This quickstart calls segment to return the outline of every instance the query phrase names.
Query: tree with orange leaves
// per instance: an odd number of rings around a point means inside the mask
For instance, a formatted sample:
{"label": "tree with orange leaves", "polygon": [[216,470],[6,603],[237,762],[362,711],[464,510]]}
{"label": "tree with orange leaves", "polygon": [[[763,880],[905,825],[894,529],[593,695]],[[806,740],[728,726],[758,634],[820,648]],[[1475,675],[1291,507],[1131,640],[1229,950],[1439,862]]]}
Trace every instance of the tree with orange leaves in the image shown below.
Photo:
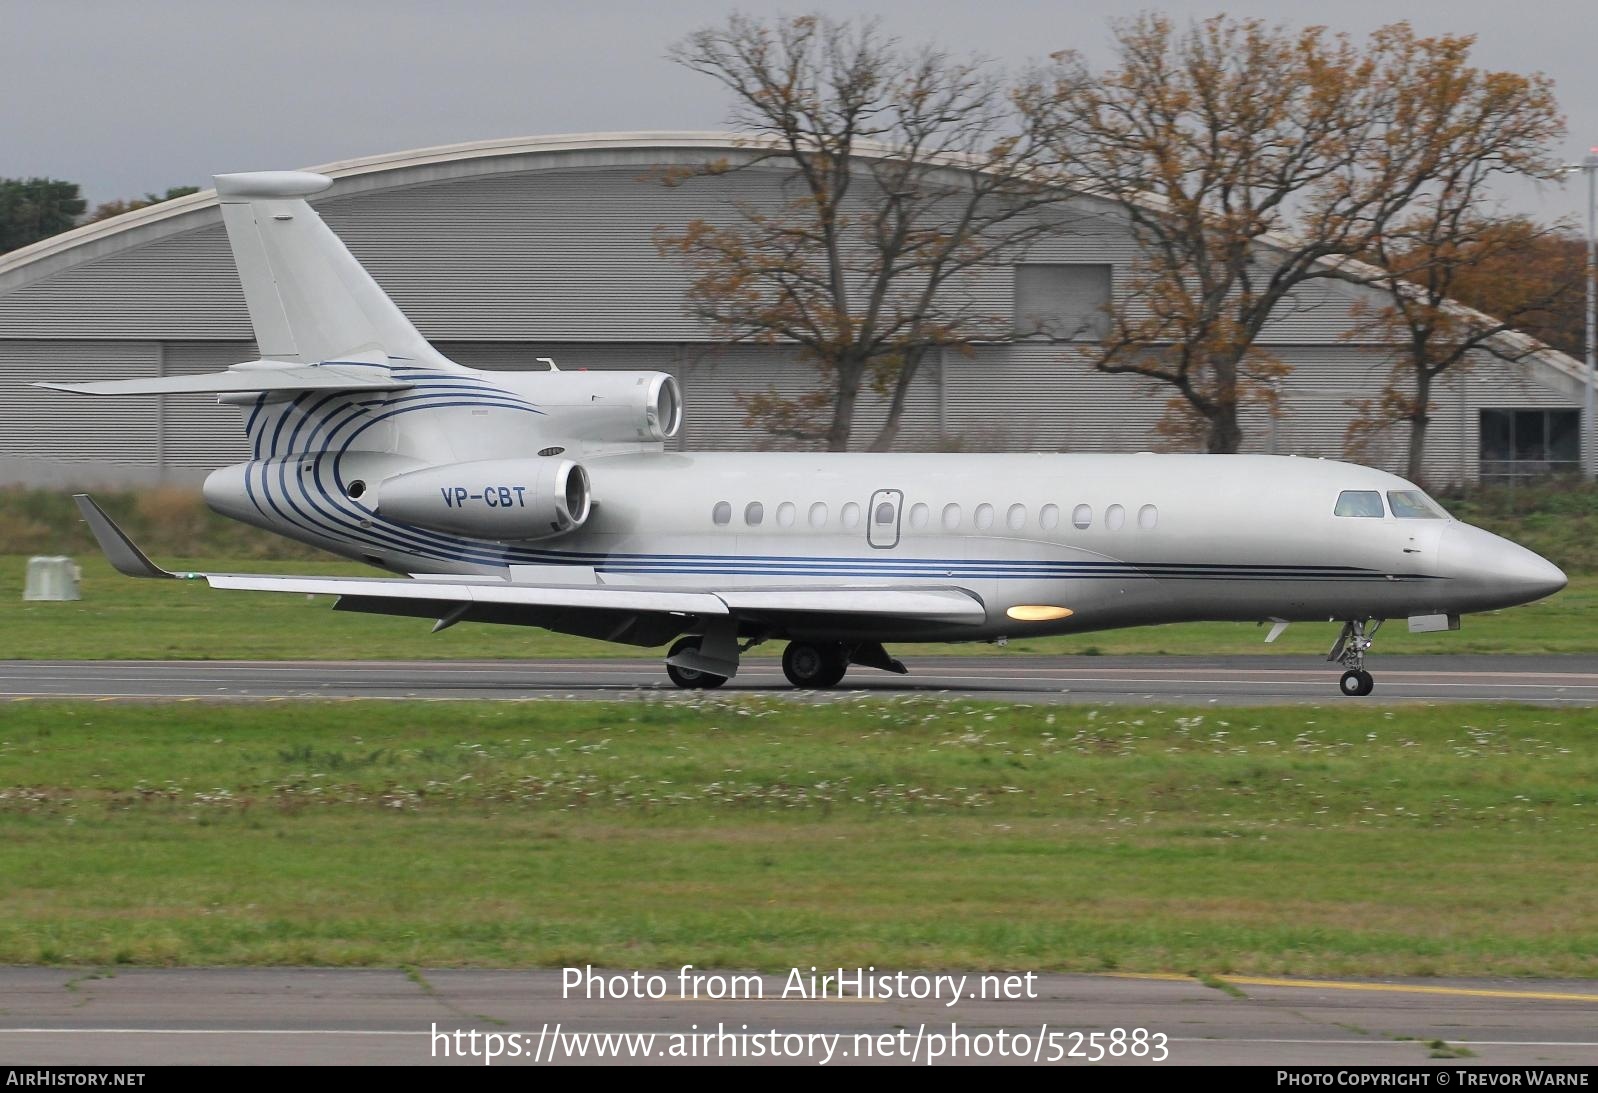
{"label": "tree with orange leaves", "polygon": [[1585,256],[1578,250],[1548,246],[1566,236],[1562,228],[1540,225],[1525,217],[1440,217],[1432,204],[1380,240],[1374,249],[1384,270],[1380,280],[1388,301],[1380,306],[1355,306],[1356,323],[1348,338],[1394,345],[1392,370],[1378,397],[1354,403],[1360,413],[1348,427],[1346,444],[1356,456],[1377,436],[1396,425],[1408,425],[1406,477],[1422,483],[1428,431],[1435,407],[1432,396],[1436,384],[1446,372],[1463,372],[1484,353],[1511,365],[1546,347],[1533,337],[1504,338],[1508,332],[1552,323],[1583,295]]}
{"label": "tree with orange leaves", "polygon": [[[1419,37],[1403,22],[1379,29],[1362,45],[1316,26],[1300,30],[1219,16],[1180,31],[1163,16],[1147,15],[1115,23],[1117,65],[1098,73],[1076,52],[1063,53],[1032,81],[1025,102],[1056,148],[1059,177],[1113,202],[1141,247],[1110,305],[1110,333],[1094,352],[1094,364],[1104,372],[1140,375],[1175,387],[1166,429],[1200,436],[1210,452],[1237,452],[1243,440],[1239,414],[1251,404],[1271,409],[1275,384],[1289,369],[1257,345],[1268,324],[1293,306],[1295,289],[1317,278],[1362,276],[1345,258],[1370,253],[1396,221],[1426,207],[1430,196],[1475,173],[1536,173],[1558,121],[1547,80],[1471,68],[1469,36]],[[1485,122],[1494,128],[1490,138],[1473,130]]]}

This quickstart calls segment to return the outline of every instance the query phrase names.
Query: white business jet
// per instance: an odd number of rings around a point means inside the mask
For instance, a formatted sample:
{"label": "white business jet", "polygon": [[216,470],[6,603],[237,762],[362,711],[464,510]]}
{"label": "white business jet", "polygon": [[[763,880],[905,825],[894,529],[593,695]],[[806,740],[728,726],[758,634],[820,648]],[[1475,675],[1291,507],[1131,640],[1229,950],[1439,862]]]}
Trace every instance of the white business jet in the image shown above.
{"label": "white business jet", "polygon": [[477,372],[444,359],[417,331],[305,201],[332,181],[306,172],[219,175],[215,184],[262,359],[209,375],[45,385],[89,395],[213,393],[242,413],[251,460],[212,472],[203,489],[209,505],[225,515],[399,575],[359,578],[169,572],[154,565],[86,495],[78,505],[112,563],[130,577],[203,579],[216,588],[331,594],[338,610],[432,618],[438,630],[464,621],[524,625],[639,646],[671,645],[666,672],[679,687],[717,687],[737,674],[741,653],[766,640],[787,640],[783,669],[795,687],[834,687],[852,664],[903,673],[886,643],[980,641],[1193,620],[1271,621],[1270,641],[1292,620],[1344,622],[1329,659],[1342,665],[1344,694],[1368,695],[1373,685],[1364,661],[1381,621],[1404,618],[1412,631],[1456,630],[1461,614],[1527,603],[1562,589],[1566,575],[1534,552],[1451,518],[1412,483],[1378,470],[1333,461],[1263,456],[994,454],[685,453],[664,450],[681,425],[678,384],[665,372]]}

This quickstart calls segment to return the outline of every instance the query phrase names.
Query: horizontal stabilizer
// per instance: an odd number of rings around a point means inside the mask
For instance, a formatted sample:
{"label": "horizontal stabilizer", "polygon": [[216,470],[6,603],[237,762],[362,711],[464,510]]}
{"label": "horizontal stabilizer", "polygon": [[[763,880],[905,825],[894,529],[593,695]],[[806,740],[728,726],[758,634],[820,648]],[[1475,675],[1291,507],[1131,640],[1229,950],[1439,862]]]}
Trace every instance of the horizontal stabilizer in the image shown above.
{"label": "horizontal stabilizer", "polygon": [[35,386],[72,393],[92,395],[151,395],[207,393],[246,393],[312,390],[352,390],[393,391],[409,388],[410,384],[396,380],[386,369],[356,366],[345,367],[336,365],[301,366],[257,362],[214,373],[69,383],[39,382]]}

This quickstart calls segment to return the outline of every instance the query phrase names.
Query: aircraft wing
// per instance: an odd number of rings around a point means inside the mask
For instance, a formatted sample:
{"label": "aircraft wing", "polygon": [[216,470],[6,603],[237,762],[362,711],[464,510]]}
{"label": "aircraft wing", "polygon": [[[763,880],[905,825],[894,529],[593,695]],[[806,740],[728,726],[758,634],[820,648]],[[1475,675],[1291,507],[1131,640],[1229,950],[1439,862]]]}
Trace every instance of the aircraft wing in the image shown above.
{"label": "aircraft wing", "polygon": [[[646,645],[657,644],[686,629],[692,618],[737,616],[776,620],[819,615],[973,624],[984,621],[985,607],[973,594],[953,587],[855,588],[689,589],[566,583],[528,583],[485,577],[430,576],[389,578],[303,576],[188,572],[174,573],[155,565],[89,496],[80,494],[74,499],[99,544],[115,568],[132,577],[202,579],[215,588],[339,596],[337,609],[438,619],[438,629],[465,620],[546,625],[555,618],[561,629]],[[573,626],[572,612],[595,614],[593,626]]]}

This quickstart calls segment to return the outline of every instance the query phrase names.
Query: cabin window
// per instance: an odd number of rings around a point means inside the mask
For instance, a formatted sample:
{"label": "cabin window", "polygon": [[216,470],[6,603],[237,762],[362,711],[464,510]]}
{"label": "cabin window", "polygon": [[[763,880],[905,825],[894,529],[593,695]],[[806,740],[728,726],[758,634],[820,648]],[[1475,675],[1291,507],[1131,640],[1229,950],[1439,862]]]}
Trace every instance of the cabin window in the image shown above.
{"label": "cabin window", "polygon": [[727,501],[718,501],[713,508],[713,524],[720,526],[724,526],[730,523],[732,512],[731,504]]}
{"label": "cabin window", "polygon": [[1400,518],[1445,519],[1447,515],[1421,491],[1389,491],[1387,495],[1389,504],[1394,516]]}
{"label": "cabin window", "polygon": [[994,510],[992,504],[982,503],[975,509],[974,520],[975,526],[981,530],[986,530],[992,527],[994,516]]}
{"label": "cabin window", "polygon": [[828,519],[828,509],[826,503],[816,502],[810,506],[808,517],[810,526],[817,529],[825,527]]}
{"label": "cabin window", "polygon": [[1059,520],[1059,510],[1057,505],[1049,504],[1041,508],[1039,520],[1040,527],[1045,530],[1051,530],[1057,527]]}
{"label": "cabin window", "polygon": [[1119,530],[1125,525],[1125,508],[1117,503],[1108,507],[1105,513],[1106,527],[1111,530]]}
{"label": "cabin window", "polygon": [[1090,527],[1092,522],[1092,508],[1086,504],[1080,504],[1075,507],[1072,516],[1072,525],[1079,530],[1084,530]]}
{"label": "cabin window", "polygon": [[1345,517],[1369,517],[1380,518],[1385,515],[1380,493],[1376,491],[1358,491],[1348,490],[1340,493],[1334,511],[1334,515]]}
{"label": "cabin window", "polygon": [[746,525],[753,527],[762,524],[764,511],[762,502],[750,502],[746,507],[744,516]]}
{"label": "cabin window", "polygon": [[852,529],[859,526],[861,515],[861,506],[853,501],[844,505],[841,511],[842,524],[847,529]]}
{"label": "cabin window", "polygon": [[777,521],[780,526],[785,528],[794,526],[796,516],[796,506],[791,502],[782,502],[777,511]]}
{"label": "cabin window", "polygon": [[1145,530],[1153,530],[1158,524],[1158,511],[1155,505],[1149,504],[1141,507],[1138,513],[1138,527]]}
{"label": "cabin window", "polygon": [[918,503],[912,507],[910,514],[910,522],[912,527],[916,529],[923,529],[927,527],[930,519],[930,509],[925,503]]}
{"label": "cabin window", "polygon": [[1011,530],[1020,531],[1025,527],[1027,515],[1026,507],[1021,504],[1013,504],[1007,512],[1007,525]]}
{"label": "cabin window", "polygon": [[874,515],[874,522],[879,525],[893,525],[895,518],[894,504],[888,502],[884,502],[877,505]]}
{"label": "cabin window", "polygon": [[958,504],[950,503],[945,506],[942,512],[942,525],[945,530],[955,530],[960,526],[962,518],[962,510]]}

